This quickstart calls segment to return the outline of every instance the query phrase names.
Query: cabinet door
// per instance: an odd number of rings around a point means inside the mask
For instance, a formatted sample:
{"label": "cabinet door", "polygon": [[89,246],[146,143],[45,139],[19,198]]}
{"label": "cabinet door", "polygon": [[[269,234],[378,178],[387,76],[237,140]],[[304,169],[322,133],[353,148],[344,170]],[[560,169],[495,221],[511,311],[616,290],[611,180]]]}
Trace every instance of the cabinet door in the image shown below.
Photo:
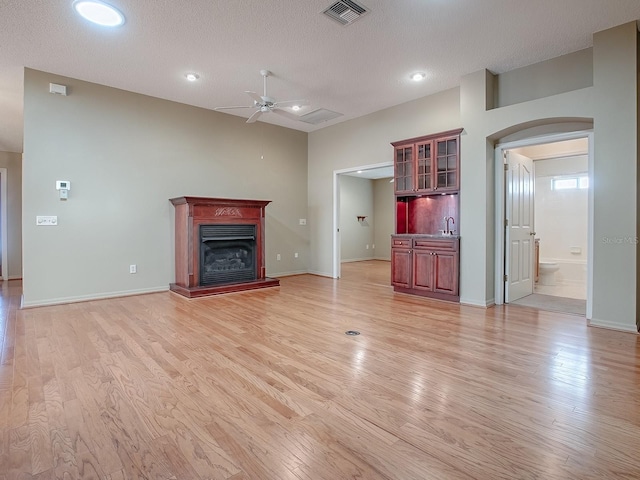
{"label": "cabinet door", "polygon": [[406,248],[392,248],[391,253],[391,282],[393,286],[407,288],[411,288],[411,250]]}
{"label": "cabinet door", "polygon": [[459,252],[434,252],[433,259],[433,270],[434,292],[443,293],[454,295],[458,295],[458,270]]}
{"label": "cabinet door", "polygon": [[432,190],[434,177],[433,172],[433,141],[427,141],[416,144],[416,188],[417,192],[427,192]]}
{"label": "cabinet door", "polygon": [[394,187],[396,193],[411,193],[415,190],[414,183],[414,145],[407,145],[395,147],[394,172],[395,172]]}
{"label": "cabinet door", "polygon": [[459,136],[453,136],[435,140],[435,189],[440,190],[459,190]]}
{"label": "cabinet door", "polygon": [[422,290],[433,291],[434,284],[433,283],[433,273],[434,255],[432,251],[424,250],[414,249],[413,261],[414,273],[413,279],[414,283],[413,288]]}

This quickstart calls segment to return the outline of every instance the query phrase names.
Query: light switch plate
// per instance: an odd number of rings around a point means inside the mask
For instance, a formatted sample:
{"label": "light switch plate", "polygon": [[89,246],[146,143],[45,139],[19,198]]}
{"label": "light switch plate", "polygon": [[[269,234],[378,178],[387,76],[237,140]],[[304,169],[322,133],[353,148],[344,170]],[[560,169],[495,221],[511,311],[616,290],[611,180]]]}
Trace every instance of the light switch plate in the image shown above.
{"label": "light switch plate", "polygon": [[39,226],[56,226],[57,224],[57,216],[37,216],[36,219],[36,224]]}

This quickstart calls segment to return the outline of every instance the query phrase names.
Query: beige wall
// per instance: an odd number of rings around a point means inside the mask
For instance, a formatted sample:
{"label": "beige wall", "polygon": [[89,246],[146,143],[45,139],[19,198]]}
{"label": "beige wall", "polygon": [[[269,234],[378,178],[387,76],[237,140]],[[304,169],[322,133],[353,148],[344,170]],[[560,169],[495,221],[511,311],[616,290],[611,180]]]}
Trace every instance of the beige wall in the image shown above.
{"label": "beige wall", "polygon": [[[340,193],[340,217],[341,261],[345,262],[365,260],[374,258],[374,232],[376,221],[374,205],[374,199],[373,180],[361,178],[348,175],[339,175]],[[357,216],[367,216],[363,221],[358,221]]]}
{"label": "beige wall", "polygon": [[[266,272],[270,276],[308,271],[308,227],[299,225],[298,219],[307,217],[307,133],[261,123],[247,125],[241,118],[37,71],[25,69],[25,129],[23,187],[26,192],[23,208],[24,302],[27,306],[167,289],[174,280],[173,236],[173,207],[167,199],[185,195],[273,200],[266,210]],[[55,227],[36,227],[35,215],[57,215],[59,225]],[[68,201],[58,200],[55,180],[72,182]],[[49,81],[67,85],[70,96],[56,96],[48,93]],[[137,264],[138,274],[128,274],[130,264]],[[282,261],[276,261],[276,253],[282,254]]]}
{"label": "beige wall", "polygon": [[394,185],[387,179],[379,179],[374,181],[374,200],[375,222],[374,234],[375,252],[375,258],[381,260],[390,260],[391,256],[391,236],[395,231],[395,207]]}
{"label": "beige wall", "polygon": [[594,181],[594,255],[593,312],[592,323],[617,328],[624,325],[634,329],[638,315],[636,299],[637,287],[637,272],[638,164],[638,95],[637,91],[638,73],[638,32],[636,21],[594,35],[594,110],[595,114]]}
{"label": "beige wall", "polygon": [[[389,182],[390,178],[373,180],[359,178],[345,174],[339,175],[340,195],[340,215],[341,261],[345,262],[371,259],[390,260],[391,236],[394,232],[394,207],[395,201],[393,184]],[[357,215],[367,215],[366,219],[362,222],[357,221]]]}
{"label": "beige wall", "polygon": [[496,107],[502,107],[533,100],[592,86],[593,82],[593,50],[589,48],[542,62],[503,73],[496,77],[494,86]]}
{"label": "beige wall", "polygon": [[7,168],[7,243],[8,265],[3,265],[2,270],[7,269],[9,279],[22,278],[22,169],[22,154],[18,153],[0,152],[0,168]]}

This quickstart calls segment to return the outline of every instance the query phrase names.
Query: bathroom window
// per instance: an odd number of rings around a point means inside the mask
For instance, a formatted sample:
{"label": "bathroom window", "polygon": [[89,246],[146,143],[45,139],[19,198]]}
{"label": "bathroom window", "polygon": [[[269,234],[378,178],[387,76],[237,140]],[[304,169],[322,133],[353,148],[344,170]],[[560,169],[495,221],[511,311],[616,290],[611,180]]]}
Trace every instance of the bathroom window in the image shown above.
{"label": "bathroom window", "polygon": [[581,176],[583,177],[579,177],[578,182],[579,183],[578,187],[581,189],[587,189],[589,186],[589,177],[587,176]]}
{"label": "bathroom window", "polygon": [[578,177],[563,177],[553,178],[551,186],[552,190],[582,189],[587,189],[589,185],[589,180],[588,176],[582,176]]}

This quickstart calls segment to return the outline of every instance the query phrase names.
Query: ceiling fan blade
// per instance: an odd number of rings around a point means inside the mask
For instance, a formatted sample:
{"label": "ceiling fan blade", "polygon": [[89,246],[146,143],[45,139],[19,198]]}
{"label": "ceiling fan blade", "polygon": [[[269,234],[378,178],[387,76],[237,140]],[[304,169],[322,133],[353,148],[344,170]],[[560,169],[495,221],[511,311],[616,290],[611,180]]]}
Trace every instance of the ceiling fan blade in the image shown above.
{"label": "ceiling fan blade", "polygon": [[279,107],[285,107],[297,105],[300,106],[306,106],[310,103],[306,100],[290,100],[288,101],[280,101],[274,102],[274,106]]}
{"label": "ceiling fan blade", "polygon": [[220,110],[233,109],[250,108],[254,108],[254,106],[228,106],[226,107],[215,107],[214,110],[216,111]]}
{"label": "ceiling fan blade", "polygon": [[256,122],[258,118],[262,115],[263,112],[260,110],[258,110],[252,114],[248,119],[246,123],[252,123]]}
{"label": "ceiling fan blade", "polygon": [[245,91],[245,93],[249,95],[255,101],[260,104],[264,104],[263,100],[257,93],[249,91]]}
{"label": "ceiling fan blade", "polygon": [[274,108],[273,110],[272,108],[272,112],[285,117],[292,120],[300,120],[300,116],[297,115],[293,113],[278,108]]}

